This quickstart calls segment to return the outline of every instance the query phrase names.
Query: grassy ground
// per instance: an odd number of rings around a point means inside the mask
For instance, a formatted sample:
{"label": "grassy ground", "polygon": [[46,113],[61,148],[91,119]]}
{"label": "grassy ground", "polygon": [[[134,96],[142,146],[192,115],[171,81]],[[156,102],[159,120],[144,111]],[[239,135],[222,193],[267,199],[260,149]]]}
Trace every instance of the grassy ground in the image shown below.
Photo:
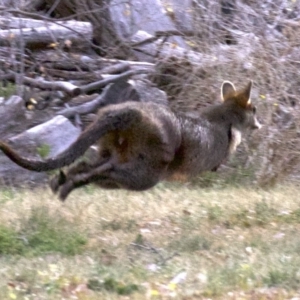
{"label": "grassy ground", "polygon": [[0,299],[277,299],[300,299],[300,207],[299,200],[300,188],[293,186],[278,187],[270,191],[233,187],[198,188],[192,186],[162,184],[148,192],[141,193],[106,191],[90,187],[73,192],[64,204],[60,203],[47,188],[21,191],[1,189],[0,195]]}

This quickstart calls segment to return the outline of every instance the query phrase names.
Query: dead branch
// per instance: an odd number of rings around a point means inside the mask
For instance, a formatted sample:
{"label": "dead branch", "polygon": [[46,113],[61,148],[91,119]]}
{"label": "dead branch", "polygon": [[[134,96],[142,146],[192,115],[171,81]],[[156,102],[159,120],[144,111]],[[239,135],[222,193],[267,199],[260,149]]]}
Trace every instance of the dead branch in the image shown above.
{"label": "dead branch", "polygon": [[49,75],[56,78],[62,78],[66,80],[83,80],[83,78],[85,82],[89,82],[97,80],[98,80],[102,77],[95,72],[75,71],[70,71],[57,69],[51,68],[44,68],[43,72],[44,74]]}
{"label": "dead branch", "polygon": [[27,77],[24,76],[23,79],[24,84],[28,84],[30,86],[36,87],[41,89],[50,90],[60,90],[66,92],[68,95],[73,96],[78,96],[80,93],[80,88],[76,86],[69,82],[63,81],[56,81],[54,82],[46,81],[42,79],[34,79]]}
{"label": "dead branch", "polygon": [[124,72],[129,70],[130,68],[130,64],[127,62],[126,61],[110,66],[108,66],[100,70],[100,73],[105,74],[116,74]]}
{"label": "dead branch", "polygon": [[9,74],[5,74],[1,76],[0,75],[0,80],[5,80],[10,81],[15,83],[17,79],[21,76],[22,82],[26,85],[27,85],[45,90],[58,90],[62,91],[66,93],[70,96],[78,96],[80,93],[80,88],[69,82],[63,81],[58,81],[52,82],[41,79],[35,79],[20,75],[21,74],[16,74],[12,72],[7,73]]}
{"label": "dead branch", "polygon": [[134,75],[152,73],[152,71],[150,70],[145,69],[142,69],[138,70],[131,70],[126,72],[119,75],[111,75],[104,79],[99,81],[88,84],[84,86],[81,86],[80,89],[81,93],[87,93],[93,91],[98,90],[111,83],[121,80],[121,79],[124,80]]}
{"label": "dead branch", "polygon": [[106,96],[109,89],[111,85],[107,85],[104,89],[102,93],[94,99],[87,103],[73,107],[67,108],[60,111],[55,114],[59,115],[63,115],[67,118],[69,118],[73,117],[78,114],[81,115],[95,112],[105,101]]}

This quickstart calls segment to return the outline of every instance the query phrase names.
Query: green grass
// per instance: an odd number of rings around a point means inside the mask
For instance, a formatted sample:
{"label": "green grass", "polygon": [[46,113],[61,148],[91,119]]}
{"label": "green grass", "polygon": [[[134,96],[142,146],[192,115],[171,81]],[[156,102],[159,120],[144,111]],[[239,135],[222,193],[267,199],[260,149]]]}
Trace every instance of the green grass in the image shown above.
{"label": "green grass", "polygon": [[83,252],[83,246],[87,243],[87,239],[81,234],[74,224],[65,221],[59,214],[54,216],[49,215],[45,207],[39,207],[32,210],[29,217],[23,219],[20,215],[20,227],[18,230],[10,226],[0,225],[0,255],[15,255],[17,254],[25,256],[37,256],[49,253],[60,253],[66,255],[74,255]]}
{"label": "green grass", "polygon": [[24,245],[26,249],[26,253],[29,253],[33,255],[39,255],[44,253],[55,252],[67,255],[73,255],[81,253],[83,251],[83,247],[87,242],[87,238],[82,235],[76,225],[65,220],[58,214],[54,216],[49,215],[45,207],[33,209],[28,219],[24,220],[21,225],[19,235],[23,237],[24,241]]}
{"label": "green grass", "polygon": [[24,247],[22,242],[19,237],[17,232],[11,228],[1,225],[0,226],[0,255],[10,255],[23,254],[24,252]]}
{"label": "green grass", "polygon": [[0,83],[0,97],[9,98],[10,96],[15,94],[16,92],[16,85],[13,83],[8,82],[4,87],[3,83]]}
{"label": "green grass", "polygon": [[298,199],[300,189],[294,186],[284,186],[268,190],[223,186],[200,188],[195,185],[161,184],[148,192],[106,191],[92,187],[81,189],[72,193],[65,203],[59,202],[47,188],[32,190],[4,190],[0,195],[0,299],[194,299],[290,299],[299,297],[300,271],[300,205]]}
{"label": "green grass", "polygon": [[49,145],[47,144],[42,144],[41,146],[37,148],[37,151],[40,157],[44,159],[45,158],[49,155],[50,151],[51,150]]}

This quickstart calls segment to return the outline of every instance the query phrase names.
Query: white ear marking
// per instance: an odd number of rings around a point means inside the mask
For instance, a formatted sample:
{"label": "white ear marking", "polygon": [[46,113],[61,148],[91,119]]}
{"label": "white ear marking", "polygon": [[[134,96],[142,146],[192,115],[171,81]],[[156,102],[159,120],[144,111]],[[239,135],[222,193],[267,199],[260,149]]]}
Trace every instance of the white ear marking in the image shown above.
{"label": "white ear marking", "polygon": [[226,96],[228,94],[236,91],[236,89],[233,83],[229,81],[224,81],[221,86],[221,101],[224,102],[224,99]]}
{"label": "white ear marking", "polygon": [[244,91],[245,96],[249,99],[248,100],[247,104],[251,104],[250,95],[251,97],[251,91],[253,83],[251,79],[245,88]]}

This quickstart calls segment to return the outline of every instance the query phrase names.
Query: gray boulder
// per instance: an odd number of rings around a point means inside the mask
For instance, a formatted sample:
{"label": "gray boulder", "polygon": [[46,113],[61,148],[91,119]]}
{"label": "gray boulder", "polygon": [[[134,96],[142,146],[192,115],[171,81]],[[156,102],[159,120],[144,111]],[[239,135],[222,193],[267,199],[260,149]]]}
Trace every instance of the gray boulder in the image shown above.
{"label": "gray boulder", "polygon": [[[12,137],[8,140],[9,144],[21,154],[28,157],[35,158],[45,158],[55,156],[70,146],[80,134],[81,130],[77,128],[66,118],[62,116],[57,116],[51,120],[29,129],[20,134]],[[15,185],[20,186],[32,183],[41,183],[47,179],[47,174],[29,171],[19,167],[19,166],[14,163],[1,152],[0,153],[0,177],[3,184]]]}

